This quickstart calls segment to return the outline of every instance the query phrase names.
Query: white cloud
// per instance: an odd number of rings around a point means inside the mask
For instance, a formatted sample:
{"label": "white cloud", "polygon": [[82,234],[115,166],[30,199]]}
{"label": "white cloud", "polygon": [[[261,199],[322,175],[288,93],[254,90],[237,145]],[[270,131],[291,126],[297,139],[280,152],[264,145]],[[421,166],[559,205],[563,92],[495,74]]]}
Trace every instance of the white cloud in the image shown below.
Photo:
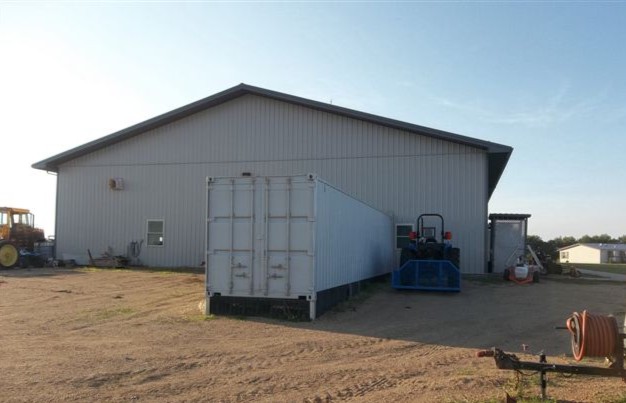
{"label": "white cloud", "polygon": [[527,104],[515,111],[510,110],[501,112],[497,111],[495,105],[485,106],[484,101],[478,100],[467,102],[461,102],[439,97],[433,98],[434,102],[447,108],[456,110],[463,113],[470,114],[476,118],[488,123],[514,125],[524,125],[531,128],[544,127],[590,116],[599,111],[608,94],[607,90],[601,91],[592,96],[582,98],[569,95],[570,91],[570,84],[564,83],[556,90],[554,94],[545,100]]}

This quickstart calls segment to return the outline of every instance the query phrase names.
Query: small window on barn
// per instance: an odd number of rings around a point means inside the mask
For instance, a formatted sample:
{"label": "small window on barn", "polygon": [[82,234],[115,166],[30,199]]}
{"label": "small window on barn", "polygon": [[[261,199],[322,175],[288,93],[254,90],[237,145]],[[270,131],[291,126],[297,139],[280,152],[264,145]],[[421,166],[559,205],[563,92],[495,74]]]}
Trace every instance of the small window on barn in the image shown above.
{"label": "small window on barn", "polygon": [[160,219],[156,220],[147,220],[147,246],[164,246],[164,220]]}
{"label": "small window on barn", "polygon": [[569,252],[567,251],[563,251],[565,252],[561,252],[561,259],[569,259]]}
{"label": "small window on barn", "polygon": [[396,224],[396,248],[401,249],[409,244],[409,235],[413,230],[413,224]]}

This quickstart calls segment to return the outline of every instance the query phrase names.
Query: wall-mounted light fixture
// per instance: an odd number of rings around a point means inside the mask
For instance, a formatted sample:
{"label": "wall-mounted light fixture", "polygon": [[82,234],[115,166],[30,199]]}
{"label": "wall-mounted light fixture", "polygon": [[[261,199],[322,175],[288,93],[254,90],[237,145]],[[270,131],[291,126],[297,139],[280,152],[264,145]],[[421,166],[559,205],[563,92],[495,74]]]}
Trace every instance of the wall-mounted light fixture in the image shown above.
{"label": "wall-mounted light fixture", "polygon": [[108,183],[109,189],[114,190],[123,190],[124,188],[124,182],[123,178],[109,178]]}

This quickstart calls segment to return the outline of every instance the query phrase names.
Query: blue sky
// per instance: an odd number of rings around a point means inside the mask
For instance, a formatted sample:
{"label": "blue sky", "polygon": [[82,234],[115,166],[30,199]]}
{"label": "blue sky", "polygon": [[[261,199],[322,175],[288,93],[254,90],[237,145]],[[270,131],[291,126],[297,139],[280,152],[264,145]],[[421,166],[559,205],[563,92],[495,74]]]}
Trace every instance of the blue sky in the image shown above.
{"label": "blue sky", "polygon": [[615,236],[626,234],[626,161],[626,3],[463,2],[385,3],[105,3],[16,3],[0,1],[0,131],[4,145],[19,140],[7,157],[11,175],[4,175],[0,204],[32,208],[49,234],[54,230],[55,177],[29,167],[32,163],[238,84],[242,82],[363,111],[512,146],[515,150],[490,203],[490,212],[531,213],[530,232],[548,239],[561,235],[608,234]]}

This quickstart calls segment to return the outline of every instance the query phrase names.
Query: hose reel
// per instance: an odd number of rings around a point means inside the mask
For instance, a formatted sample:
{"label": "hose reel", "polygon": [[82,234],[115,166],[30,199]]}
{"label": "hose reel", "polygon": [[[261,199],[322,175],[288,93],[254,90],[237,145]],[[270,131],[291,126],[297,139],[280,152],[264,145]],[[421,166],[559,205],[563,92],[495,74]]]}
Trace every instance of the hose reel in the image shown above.
{"label": "hose reel", "polygon": [[527,370],[540,372],[541,392],[542,399],[547,398],[547,373],[552,372],[568,374],[601,376],[610,377],[619,377],[626,382],[626,370],[624,363],[626,358],[624,340],[626,340],[626,334],[621,334],[616,319],[612,316],[591,314],[585,310],[581,313],[575,312],[566,321],[566,327],[559,327],[555,329],[567,329],[571,334],[571,342],[573,355],[576,361],[580,361],[585,357],[607,357],[611,364],[607,367],[602,367],[582,365],[556,364],[547,364],[546,356],[542,351],[539,357],[539,362],[522,361],[515,354],[507,353],[498,348],[476,352],[478,357],[494,357],[497,369],[520,371]]}
{"label": "hose reel", "polygon": [[612,316],[598,315],[589,313],[585,309],[582,313],[574,312],[566,322],[566,326],[571,334],[572,351],[576,361],[581,361],[585,356],[592,357],[616,357],[621,339],[616,319]]}

